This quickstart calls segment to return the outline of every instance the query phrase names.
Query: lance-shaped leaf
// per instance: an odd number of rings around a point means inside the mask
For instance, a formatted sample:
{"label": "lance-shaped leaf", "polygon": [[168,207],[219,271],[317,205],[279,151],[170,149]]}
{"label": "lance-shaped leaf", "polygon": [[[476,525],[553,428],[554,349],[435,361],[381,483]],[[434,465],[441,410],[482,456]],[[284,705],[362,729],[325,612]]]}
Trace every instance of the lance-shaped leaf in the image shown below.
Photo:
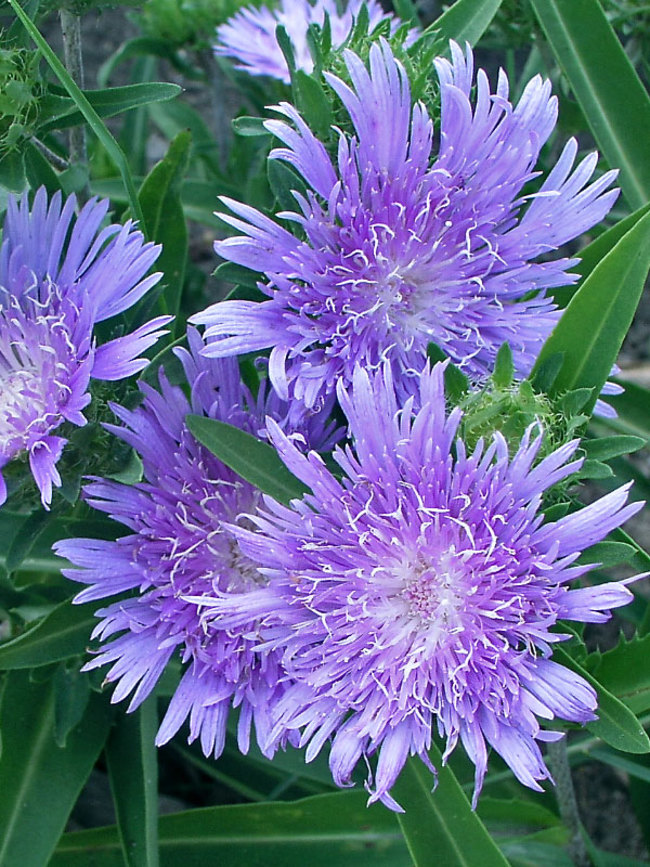
{"label": "lance-shaped leaf", "polygon": [[[357,791],[317,796],[294,802],[253,804],[198,809],[160,817],[160,867],[205,867],[212,864],[222,867],[239,867],[246,865],[279,865],[283,867],[345,867],[413,867],[394,815],[379,804],[366,809],[367,794]],[[88,867],[90,854],[96,867],[123,867],[116,828],[106,828],[65,835],[47,867]]]}
{"label": "lance-shaped leaf", "polygon": [[650,709],[650,634],[642,638],[635,638],[629,642],[623,640],[614,648],[602,654],[593,652],[587,660],[587,667],[599,683],[620,699],[636,714],[644,713]]}
{"label": "lance-shaped leaf", "polygon": [[188,165],[191,140],[191,133],[184,131],[175,136],[164,159],[156,164],[145,179],[138,194],[148,237],[163,246],[157,265],[164,273],[164,302],[165,312],[176,316],[179,308],[187,257],[187,227],[181,201],[181,185]]}
{"label": "lance-shaped leaf", "polygon": [[55,693],[53,682],[31,682],[28,672],[13,672],[7,676],[0,709],[0,729],[4,741],[0,766],[0,867],[42,867],[46,865],[62,833],[71,810],[103,746],[109,728],[110,716],[108,704],[100,695],[93,694],[81,723],[68,733],[65,748],[57,746],[54,739]]}
{"label": "lance-shaped leaf", "polygon": [[[91,91],[83,91],[84,97],[101,118],[111,117],[136,108],[158,102],[172,99],[180,93],[182,88],[176,84],[164,82],[144,82],[124,86]],[[85,119],[71,98],[44,97],[43,114],[47,118],[39,128],[39,132],[43,133],[56,129],[62,129],[82,123]],[[53,110],[48,111],[50,103]]]}
{"label": "lance-shaped leaf", "polygon": [[535,382],[536,374],[554,357],[562,357],[562,365],[550,389],[550,393],[555,394],[584,387],[594,388],[593,395],[587,409],[591,408],[610,373],[637,307],[650,265],[650,212],[634,225],[592,271],[572,299],[554,330],[544,344],[530,378]]}
{"label": "lance-shaped leaf", "polygon": [[462,45],[466,42],[474,45],[488,28],[501,4],[502,0],[457,0],[441,15],[430,25],[425,34],[435,33],[438,42],[447,43],[449,39],[453,39]]}
{"label": "lance-shaped leaf", "polygon": [[612,168],[620,168],[620,185],[630,205],[635,209],[644,206],[650,197],[650,163],[647,152],[647,144],[650,139],[650,98],[607,19],[599,0],[532,0],[533,7],[552,49],[568,80],[600,149]]}
{"label": "lance-shaped leaf", "polygon": [[155,696],[150,696],[134,713],[120,715],[106,745],[106,759],[117,819],[124,863],[128,867],[158,867],[158,819],[157,758],[154,740],[158,724]]}
{"label": "lance-shaped leaf", "polygon": [[94,602],[76,606],[67,600],[56,607],[42,620],[35,626],[16,638],[0,645],[0,670],[9,670],[33,668],[61,661],[83,653],[89,642],[92,629],[96,622],[94,615],[98,603]]}
{"label": "lance-shaped leaf", "polygon": [[650,740],[634,713],[584,668],[571,658],[563,648],[556,647],[553,656],[556,661],[577,673],[596,689],[598,696],[597,720],[586,724],[591,732],[616,749],[625,752],[641,754],[650,752]]}
{"label": "lance-shaped leaf", "polygon": [[432,852],[438,864],[459,867],[507,867],[508,862],[499,850],[477,814],[473,809],[451,769],[442,765],[442,757],[435,744],[430,751],[431,759],[438,772],[436,790],[432,793],[433,779],[432,774],[418,758],[411,758],[407,760],[391,793],[405,810],[398,818],[415,867],[429,867],[432,863]]}
{"label": "lance-shaped leaf", "polygon": [[280,502],[288,504],[292,498],[300,498],[309,490],[286,467],[273,447],[236,427],[223,422],[197,415],[188,415],[186,419],[187,425],[193,436],[225,464],[245,479],[265,493],[270,495]]}

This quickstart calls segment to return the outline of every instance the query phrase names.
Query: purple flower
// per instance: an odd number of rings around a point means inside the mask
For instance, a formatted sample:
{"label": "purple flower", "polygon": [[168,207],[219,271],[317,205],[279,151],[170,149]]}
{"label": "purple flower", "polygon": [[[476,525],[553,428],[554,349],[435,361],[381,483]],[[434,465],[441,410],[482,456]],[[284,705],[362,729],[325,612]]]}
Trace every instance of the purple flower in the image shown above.
{"label": "purple flower", "polygon": [[538,721],[559,718],[581,723],[595,719],[596,694],[589,684],[551,658],[552,644],[570,637],[555,630],[560,618],[586,622],[605,622],[611,608],[627,604],[632,595],[622,582],[571,590],[571,584],[593,567],[573,565],[580,554],[638,511],[642,504],[626,505],[628,485],[559,520],[545,523],[541,509],[544,492],[579,469],[581,461],[571,459],[579,442],[570,442],[536,463],[543,435],[530,428],[513,456],[500,432],[469,454],[456,433],[462,412],[457,408],[446,415],[442,364],[420,376],[417,412],[413,397],[400,410],[388,366],[373,376],[357,367],[351,391],[339,387],[339,397],[354,439],[354,447],[334,451],[344,478],[336,479],[316,454],[302,455],[271,420],[267,429],[286,466],[314,492],[286,507],[266,497],[265,507],[249,517],[257,529],[233,528],[241,549],[269,580],[245,598],[204,598],[206,620],[234,630],[256,613],[260,618],[261,648],[282,650],[282,664],[292,681],[274,711],[277,732],[300,731],[308,762],[331,738],[330,767],[336,784],[347,787],[358,760],[378,753],[375,776],[366,782],[372,798],[399,810],[389,791],[410,753],[427,763],[433,728],[446,740],[445,759],[460,741],[476,768],[474,805],[486,771],[488,745],[499,753],[521,782],[534,789],[549,775],[537,742],[555,740],[562,734],[541,729]]}
{"label": "purple flower", "polygon": [[344,53],[353,88],[331,74],[325,76],[342,101],[357,132],[352,138],[340,133],[336,164],[293,107],[284,103],[276,109],[292,122],[266,121],[266,127],[286,144],[271,155],[292,164],[309,188],[305,196],[295,193],[300,212],[283,212],[277,216],[298,226],[295,234],[253,208],[229,199],[224,200],[236,216],[221,216],[241,234],[214,244],[221,257],[266,275],[260,288],[269,298],[263,302],[225,301],[209,308],[192,321],[207,324],[208,354],[219,356],[271,348],[270,373],[272,383],[284,397],[291,393],[310,407],[340,379],[349,384],[357,362],[370,371],[389,358],[397,378],[417,381],[429,342],[436,342],[474,382],[490,374],[499,346],[509,341],[518,377],[526,376],[559,315],[545,289],[574,283],[577,275],[567,272],[577,259],[549,258],[549,254],[602,219],[616,198],[617,190],[606,191],[616,173],[608,172],[587,187],[598,157],[593,153],[573,169],[578,143],[570,139],[558,161],[535,195],[522,195],[522,188],[536,176],[534,169],[541,148],[556,125],[557,103],[548,83],[536,77],[529,82],[515,108],[508,99],[508,79],[500,72],[495,93],[491,93],[486,74],[479,69],[474,87],[472,55],[452,43],[452,63],[440,58],[434,61],[440,84],[441,118],[437,156],[432,160],[433,126],[422,103],[412,107],[408,78],[385,42],[371,47],[369,72],[355,53]]}
{"label": "purple flower", "polygon": [[[145,241],[132,224],[102,226],[110,203],[90,200],[75,219],[76,198],[70,195],[63,204],[60,192],[55,194],[48,206],[46,190],[38,189],[30,212],[26,193],[19,202],[10,195],[0,251],[0,470],[14,457],[26,453],[45,508],[51,501],[53,487],[62,484],[56,465],[66,440],[52,433],[65,421],[81,426],[87,423],[82,411],[90,403],[89,379],[116,380],[132,375],[147,364],[139,355],[166,332],[159,330],[171,317],[159,317],[130,333],[97,347],[93,335],[94,325],[129,308],[160,280],[160,273],[144,277],[159,255],[160,248]],[[0,471],[0,505],[6,501],[7,487]]]}
{"label": "purple flower", "polygon": [[[169,659],[178,654],[187,667],[159,730],[157,744],[168,742],[189,715],[191,741],[199,736],[204,753],[218,756],[223,750],[229,707],[239,707],[239,746],[246,752],[253,720],[261,750],[270,755],[277,745],[271,731],[270,712],[285,689],[278,653],[258,654],[252,650],[258,642],[254,615],[234,631],[202,627],[198,605],[184,598],[193,594],[243,598],[267,581],[252,561],[240,551],[236,539],[223,523],[236,522],[241,511],[255,511],[261,493],[224,465],[192,437],[184,421],[190,411],[227,422],[253,434],[262,434],[266,415],[286,424],[287,406],[262,387],[256,400],[241,383],[235,359],[213,361],[199,355],[203,344],[196,330],[188,332],[190,351],[176,350],[191,389],[191,401],[161,373],[160,392],[141,382],[144,402],[133,411],[117,406],[111,407],[125,426],[106,426],[117,436],[133,447],[143,460],[145,482],[130,486],[98,478],[83,489],[87,502],[128,527],[131,533],[114,541],[71,539],[57,543],[55,551],[78,568],[62,570],[68,578],[89,585],[74,600],[78,603],[107,598],[130,591],[128,598],[114,601],[96,613],[102,619],[92,635],[105,643],[86,670],[112,663],[106,679],[118,683],[111,699],[116,703],[132,692],[129,710],[136,708],[151,692]],[[334,435],[325,413],[308,417],[303,413],[301,430],[286,428],[290,438],[310,447],[330,447]]]}
{"label": "purple flower", "polygon": [[[236,67],[256,76],[264,75],[290,83],[290,73],[284,56],[276,37],[276,29],[279,24],[285,28],[292,46],[297,67],[309,73],[313,70],[313,62],[307,40],[308,27],[312,24],[323,26],[326,13],[329,17],[333,47],[340,47],[350,34],[361,8],[365,2],[369,16],[369,32],[373,31],[382,22],[389,21],[391,34],[395,33],[401,22],[393,16],[385,12],[377,0],[348,0],[342,13],[336,0],[280,0],[279,5],[272,9],[266,6],[244,8],[217,29],[218,42],[214,49],[216,54],[234,58],[237,62]],[[414,29],[407,35],[406,46],[414,42],[418,31]]]}

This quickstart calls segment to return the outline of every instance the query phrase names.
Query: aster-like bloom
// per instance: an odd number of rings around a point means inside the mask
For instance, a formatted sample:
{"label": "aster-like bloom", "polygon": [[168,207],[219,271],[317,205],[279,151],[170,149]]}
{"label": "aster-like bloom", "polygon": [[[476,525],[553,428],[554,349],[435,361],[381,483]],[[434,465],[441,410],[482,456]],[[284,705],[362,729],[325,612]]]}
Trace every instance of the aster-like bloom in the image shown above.
{"label": "aster-like bloom", "polygon": [[193,320],[207,325],[208,353],[217,356],[272,348],[269,373],[276,389],[312,405],[340,379],[350,384],[356,363],[373,370],[387,357],[398,380],[417,380],[430,342],[437,343],[474,382],[490,374],[498,348],[509,341],[518,377],[525,378],[559,315],[546,289],[571,284],[578,278],[567,270],[578,261],[548,255],[602,219],[616,198],[617,190],[607,190],[616,173],[608,172],[589,185],[598,158],[594,152],[573,169],[578,144],[571,140],[533,198],[521,191],[532,178],[540,150],[555,126],[558,106],[548,81],[532,78],[515,107],[509,102],[507,77],[501,71],[494,94],[482,69],[474,79],[472,54],[452,45],[452,63],[439,57],[435,62],[440,85],[441,118],[437,153],[432,162],[434,128],[423,104],[412,107],[408,76],[385,42],[370,49],[369,71],[354,53],[345,53],[352,88],[333,75],[325,75],[349,114],[357,135],[340,135],[336,163],[291,105],[284,103],[276,109],[291,122],[268,120],[265,126],[287,146],[273,151],[271,157],[289,162],[309,187],[306,196],[295,194],[300,213],[286,212],[277,215],[298,225],[295,234],[253,208],[229,199],[224,200],[236,216],[220,215],[241,234],[214,244],[221,257],[266,275],[259,288],[270,298],[262,302],[228,301],[213,305]]}
{"label": "aster-like bloom", "polygon": [[[145,241],[132,224],[102,226],[109,207],[108,201],[90,200],[75,219],[76,198],[70,195],[63,204],[61,193],[56,193],[49,204],[44,187],[37,191],[31,212],[26,193],[19,202],[10,195],[0,251],[0,470],[13,458],[26,452],[45,507],[51,502],[52,488],[62,483],[56,466],[66,440],[52,433],[65,421],[79,426],[87,423],[82,411],[90,401],[89,379],[115,380],[130,376],[147,365],[140,355],[166,332],[159,330],[171,317],[158,317],[132,332],[97,347],[93,335],[94,325],[129,308],[160,280],[160,272],[144,277],[158,257],[161,248]],[[7,497],[6,485],[0,472],[0,506]]]}
{"label": "aster-like bloom", "polygon": [[[377,0],[348,0],[341,12],[337,0],[281,0],[277,7],[249,7],[241,10],[217,29],[218,41],[214,49],[216,54],[226,56],[237,61],[236,67],[256,76],[268,76],[289,83],[290,75],[286,60],[276,37],[276,30],[279,24],[285,28],[293,49],[296,67],[310,73],[313,69],[313,62],[307,40],[307,32],[311,24],[323,26],[326,14],[329,18],[333,48],[341,46],[350,34],[362,6],[366,4],[369,17],[369,33],[384,21],[389,21],[392,35],[402,23],[394,16],[386,13]],[[405,46],[411,44],[418,34],[414,28],[406,37]]]}
{"label": "aster-like bloom", "polygon": [[105,679],[117,683],[111,700],[117,702],[132,692],[129,710],[133,710],[150,694],[171,656],[178,654],[187,666],[158,733],[157,744],[166,743],[190,716],[190,741],[199,737],[204,753],[218,756],[223,748],[229,707],[239,707],[239,746],[246,752],[253,720],[261,749],[270,756],[277,741],[271,738],[270,712],[285,688],[277,653],[255,654],[255,616],[236,630],[203,629],[197,605],[184,599],[188,595],[205,594],[243,597],[267,581],[222,524],[236,521],[241,511],[254,511],[261,494],[200,445],[186,428],[185,417],[191,412],[228,422],[252,434],[261,434],[267,415],[286,425],[288,435],[311,447],[328,447],[335,437],[323,414],[302,418],[302,431],[287,425],[287,408],[276,396],[261,389],[256,401],[241,383],[237,363],[233,359],[213,361],[201,357],[202,340],[194,330],[188,334],[190,351],[178,350],[191,391],[191,401],[161,373],[160,392],[141,382],[143,405],[132,411],[116,406],[111,407],[125,426],[107,426],[114,434],[132,446],[143,459],[145,482],[130,486],[99,478],[84,487],[86,502],[128,527],[131,533],[115,541],[72,539],[57,543],[55,551],[78,568],[62,570],[68,578],[89,585],[74,600],[79,603],[108,598],[131,590],[129,598],[114,601],[96,613],[101,619],[92,636],[105,642],[86,670],[113,663]]}
{"label": "aster-like bloom", "polygon": [[582,461],[572,459],[578,442],[568,442],[537,463],[542,435],[530,428],[513,456],[500,432],[469,454],[456,433],[462,413],[457,408],[446,415],[442,364],[421,375],[418,396],[399,408],[388,367],[373,377],[357,367],[351,392],[338,388],[355,444],[334,454],[344,476],[339,481],[315,454],[302,455],[271,421],[268,429],[285,465],[314,492],[286,507],[269,498],[251,519],[258,529],[234,528],[241,549],[270,581],[244,598],[205,598],[206,619],[234,629],[256,614],[260,617],[261,647],[283,649],[283,667],[293,681],[274,710],[278,731],[300,730],[308,761],[331,739],[330,765],[335,783],[346,786],[359,759],[378,753],[375,776],[367,782],[371,797],[399,810],[389,791],[410,753],[430,765],[427,753],[434,727],[446,741],[445,759],[460,741],[476,768],[474,805],[487,768],[487,745],[499,753],[522,783],[539,791],[539,780],[550,777],[537,742],[558,739],[561,733],[542,730],[537,717],[583,723],[595,718],[597,698],[590,684],[550,658],[552,645],[570,636],[554,631],[559,619],[598,623],[608,619],[609,609],[626,604],[632,595],[622,582],[574,589],[569,585],[593,567],[573,565],[580,554],[640,509],[641,504],[626,505],[628,485],[559,520],[545,523],[541,509],[543,493],[578,469]]}

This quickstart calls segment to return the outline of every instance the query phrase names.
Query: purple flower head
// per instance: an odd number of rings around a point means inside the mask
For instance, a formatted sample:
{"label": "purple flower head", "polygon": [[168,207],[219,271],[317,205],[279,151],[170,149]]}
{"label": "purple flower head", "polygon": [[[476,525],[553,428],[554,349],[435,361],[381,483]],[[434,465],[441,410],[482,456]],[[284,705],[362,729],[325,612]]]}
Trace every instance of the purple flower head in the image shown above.
{"label": "purple flower head", "polygon": [[[86,670],[112,663],[106,680],[118,682],[112,698],[116,703],[132,692],[129,710],[136,708],[151,692],[172,655],[179,654],[186,668],[158,733],[157,744],[167,743],[189,716],[191,741],[199,736],[204,753],[218,756],[223,748],[229,707],[239,705],[239,745],[246,752],[253,720],[261,750],[272,754],[276,744],[271,732],[270,711],[285,689],[278,653],[258,654],[252,650],[257,643],[255,615],[236,629],[203,628],[197,606],[184,598],[193,594],[243,598],[267,580],[240,548],[224,522],[236,522],[241,511],[255,511],[260,494],[196,441],[185,425],[186,414],[193,412],[233,424],[249,433],[259,434],[267,416],[283,423],[288,409],[275,395],[262,389],[256,400],[241,383],[235,359],[213,361],[199,355],[203,344],[196,330],[188,331],[189,350],[176,350],[192,392],[189,402],[181,388],[171,385],[161,371],[160,392],[142,382],[143,404],[134,411],[112,406],[124,426],[106,425],[117,436],[133,447],[142,458],[145,481],[131,486],[99,478],[84,487],[86,502],[128,527],[131,533],[117,540],[71,539],[57,543],[55,551],[78,568],[62,570],[68,578],[89,585],[74,600],[79,603],[112,597],[130,590],[136,592],[97,611],[101,621],[92,635],[106,642]],[[290,439],[308,447],[329,447],[333,435],[323,416],[303,415],[301,429],[286,429]]]}
{"label": "purple flower head", "polygon": [[[326,13],[330,20],[332,46],[336,48],[342,45],[350,34],[361,8],[365,3],[369,16],[369,32],[373,31],[382,22],[389,21],[392,35],[402,23],[392,15],[386,13],[377,0],[348,0],[342,13],[336,0],[280,0],[277,8],[261,7],[249,7],[240,11],[217,29],[218,42],[214,49],[216,54],[230,57],[237,61],[236,67],[256,76],[264,75],[289,83],[290,75],[286,60],[276,37],[276,29],[280,24],[285,28],[292,46],[297,67],[309,73],[313,70],[313,62],[307,40],[308,27],[312,24],[323,26]],[[406,47],[414,41],[418,31],[412,29],[405,42]]]}
{"label": "purple flower head", "polygon": [[282,663],[292,682],[275,708],[276,731],[300,730],[308,761],[331,739],[330,766],[336,784],[346,786],[359,759],[378,753],[375,776],[366,783],[372,798],[399,810],[389,791],[409,754],[417,754],[426,764],[434,726],[446,742],[446,759],[460,740],[476,768],[474,804],[486,773],[488,744],[499,753],[524,785],[540,790],[538,781],[549,777],[537,742],[558,739],[562,734],[541,729],[538,719],[560,718],[581,723],[595,718],[596,693],[582,678],[551,659],[552,644],[570,637],[553,631],[560,618],[597,623],[609,618],[609,609],[626,604],[632,595],[622,582],[571,590],[571,583],[593,567],[573,565],[580,554],[638,511],[641,504],[626,505],[628,485],[557,521],[545,523],[541,507],[543,492],[578,469],[582,461],[572,459],[578,441],[566,444],[536,464],[543,435],[530,428],[513,456],[500,433],[470,453],[456,434],[462,412],[457,409],[446,415],[442,364],[420,376],[417,412],[414,396],[400,410],[389,366],[373,376],[357,367],[351,391],[339,386],[339,397],[354,439],[354,448],[336,449],[334,457],[345,475],[340,482],[315,454],[302,455],[270,420],[267,427],[286,466],[314,492],[286,507],[269,498],[251,519],[257,529],[234,528],[241,549],[269,581],[245,599],[204,599],[206,621],[234,629],[254,612],[261,617],[262,648],[283,650]]}
{"label": "purple flower head", "polygon": [[214,244],[219,256],[266,275],[261,290],[270,297],[262,303],[229,300],[212,306],[192,320],[207,325],[208,354],[219,356],[271,348],[270,378],[282,396],[292,393],[310,407],[339,380],[350,384],[356,363],[371,371],[389,358],[397,379],[417,380],[430,342],[437,343],[474,382],[490,374],[497,351],[506,340],[511,344],[517,376],[524,378],[559,316],[545,289],[572,284],[577,276],[567,271],[577,261],[547,255],[603,218],[616,198],[617,190],[607,190],[616,173],[610,171],[588,186],[598,158],[593,153],[573,169],[578,143],[570,139],[557,163],[534,196],[523,196],[522,187],[536,176],[535,163],[557,120],[557,99],[550,94],[550,83],[534,77],[515,106],[508,99],[508,81],[501,71],[494,94],[482,69],[474,80],[472,55],[452,43],[452,62],[439,58],[435,63],[440,85],[441,115],[438,152],[432,162],[433,127],[424,105],[411,106],[410,86],[404,70],[385,42],[370,47],[369,71],[353,52],[344,53],[352,87],[329,73],[326,79],[342,100],[357,133],[353,138],[340,133],[336,163],[291,105],[284,103],[276,109],[290,121],[268,120],[265,126],[285,144],[271,155],[292,164],[309,188],[305,196],[295,193],[299,211],[277,214],[299,227],[296,235],[251,207],[229,199],[224,200],[236,216],[221,216],[242,234]]}
{"label": "purple flower head", "polygon": [[[18,201],[10,195],[0,251],[0,470],[16,456],[26,453],[45,508],[51,502],[53,486],[62,484],[56,465],[66,440],[52,433],[65,421],[81,426],[87,422],[82,412],[90,401],[89,379],[116,380],[132,375],[147,364],[139,355],[157,341],[170,317],[158,317],[131,333],[97,347],[93,337],[94,324],[127,310],[161,279],[159,273],[144,277],[159,255],[160,248],[147,242],[132,224],[102,226],[110,203],[92,199],[75,218],[76,199],[70,195],[63,204],[60,192],[54,195],[49,205],[44,187],[37,191],[31,212],[26,194]],[[8,494],[0,471],[0,506]]]}

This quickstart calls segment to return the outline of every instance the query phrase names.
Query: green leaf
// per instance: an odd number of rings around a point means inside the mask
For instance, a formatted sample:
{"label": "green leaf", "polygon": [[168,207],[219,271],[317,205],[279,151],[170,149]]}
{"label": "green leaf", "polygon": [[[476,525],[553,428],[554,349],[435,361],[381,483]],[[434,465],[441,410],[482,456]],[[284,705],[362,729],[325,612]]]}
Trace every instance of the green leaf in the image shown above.
{"label": "green leaf", "polygon": [[296,200],[292,192],[296,191],[305,194],[306,190],[305,183],[293,169],[286,162],[270,157],[267,162],[267,173],[269,184],[280,208],[290,210],[296,210]]}
{"label": "green leaf", "polygon": [[24,188],[25,174],[25,170],[23,154],[20,150],[11,150],[0,158],[0,186],[14,192],[19,192]]}
{"label": "green leaf", "polygon": [[187,415],[186,420],[187,426],[196,439],[212,452],[216,457],[242,477],[265,493],[270,495],[280,502],[287,504],[294,498],[300,498],[310,490],[288,470],[273,447],[251,435],[229,424],[197,415]]}
{"label": "green leaf", "polygon": [[232,126],[235,133],[243,137],[250,137],[269,136],[271,135],[264,126],[264,118],[253,116],[240,116],[233,119]]}
{"label": "green leaf", "polygon": [[462,45],[466,42],[475,45],[489,26],[501,5],[502,0],[457,0],[425,30],[423,35],[435,33],[437,41],[446,42],[452,38]]}
{"label": "green leaf", "polygon": [[516,799],[497,798],[481,795],[477,808],[478,815],[483,821],[498,824],[503,824],[510,827],[519,825],[531,828],[541,828],[554,827],[562,823],[559,817],[548,809],[540,804],[522,798]]}
{"label": "green leaf", "polygon": [[38,509],[25,518],[9,547],[7,551],[5,566],[10,573],[19,568],[34,546],[39,536],[49,523],[50,515],[42,509]]}
{"label": "green leaf", "polygon": [[504,852],[508,857],[513,867],[575,867],[574,861],[569,857],[565,846],[560,847],[535,841],[528,838],[519,838],[514,840],[503,841],[502,846]]}
{"label": "green leaf", "polygon": [[50,196],[62,188],[58,176],[46,158],[35,145],[29,142],[24,149],[24,162],[27,179],[29,184],[32,189],[36,189],[41,186],[45,186],[47,191]]}
{"label": "green leaf", "polygon": [[[103,90],[83,91],[83,94],[99,117],[105,118],[154,103],[174,99],[182,90],[181,86],[165,82],[142,82],[119,87],[107,88]],[[50,114],[46,122],[39,127],[39,133],[63,129],[83,123],[84,116],[77,108],[72,98],[58,103],[59,109],[54,115]]]}
{"label": "green leaf", "polygon": [[304,70],[298,69],[293,75],[292,84],[296,106],[308,125],[317,137],[326,142],[332,132],[331,127],[334,121],[331,102],[328,98],[320,81],[316,77],[307,74]]}
{"label": "green leaf", "polygon": [[53,681],[55,693],[54,740],[58,747],[62,748],[66,746],[68,736],[80,723],[87,708],[91,695],[91,689],[89,679],[87,674],[79,672],[78,668],[67,669],[63,664],[58,666]]}
{"label": "green leaf", "polygon": [[587,667],[600,684],[616,696],[636,714],[643,713],[650,710],[650,634],[642,638],[635,638],[628,642],[623,640],[614,648],[602,654],[598,653],[591,654],[587,659]]}
{"label": "green leaf", "polygon": [[534,10],[555,55],[566,75],[600,149],[611,166],[620,169],[619,182],[630,205],[635,209],[644,206],[650,197],[650,163],[647,152],[647,144],[650,139],[650,98],[607,19],[599,0],[531,0]]}
{"label": "green leaf", "polygon": [[53,736],[55,697],[52,681],[32,683],[27,672],[13,672],[8,676],[0,708],[0,727],[3,737],[3,749],[0,766],[0,867],[42,867],[46,864],[62,833],[71,810],[104,744],[110,720],[109,708],[104,698],[94,693],[81,723],[69,733],[66,748],[56,747]]}
{"label": "green leaf", "polygon": [[597,720],[587,723],[587,727],[592,733],[617,750],[639,754],[650,752],[650,739],[632,711],[588,671],[571,658],[563,648],[555,647],[553,654],[554,660],[577,673],[596,689],[598,696]]}
{"label": "green leaf", "polygon": [[[269,867],[274,864],[283,867],[342,867],[351,863],[358,867],[412,867],[394,815],[379,804],[366,808],[367,794],[357,791],[316,796],[299,801],[203,808],[160,817],[160,867],[203,867],[214,864],[220,867]],[[115,827],[65,834],[48,867],[89,867],[123,867]]]}
{"label": "green leaf", "polygon": [[597,543],[588,549],[580,558],[580,562],[591,563],[597,563],[606,568],[629,561],[636,551],[633,546],[623,542],[605,542]]}
{"label": "green leaf", "polygon": [[594,404],[597,396],[608,377],[636,310],[650,263],[650,213],[644,217],[622,238],[589,275],[569,304],[560,320],[542,348],[531,375],[533,382],[544,363],[557,355],[562,355],[563,364],[550,389],[551,395],[582,387],[595,388],[588,408]]}
{"label": "green leaf", "polygon": [[216,280],[242,286],[257,291],[258,295],[260,294],[257,284],[264,276],[238,264],[230,262],[224,262],[215,269],[213,275]]}
{"label": "green leaf", "polygon": [[158,725],[155,696],[150,696],[135,712],[120,715],[107,743],[105,753],[115,808],[125,867],[158,867],[158,816],[157,761],[155,738]]}
{"label": "green leaf", "polygon": [[506,341],[499,349],[495,360],[494,369],[492,376],[492,380],[497,388],[508,388],[512,383],[514,375],[514,366],[511,348]]}
{"label": "green leaf", "polygon": [[393,8],[396,14],[402,21],[409,22],[416,26],[419,25],[419,19],[417,9],[413,1],[414,0],[393,0]]}
{"label": "green leaf", "polygon": [[98,604],[94,602],[74,606],[69,600],[59,605],[33,628],[8,642],[0,644],[0,670],[26,669],[46,665],[64,660],[83,653],[89,642],[92,629],[96,622],[94,615]]}
{"label": "green leaf", "polygon": [[626,429],[645,438],[646,440],[650,438],[650,390],[634,383],[617,380],[626,389],[622,394],[607,397],[608,402],[615,408],[619,416],[619,420],[611,420],[610,424],[617,424],[624,425]]}
{"label": "green leaf", "polygon": [[184,130],[174,138],[165,157],[154,166],[143,182],[139,194],[139,199],[145,224],[149,238],[161,244],[163,248],[156,264],[164,273],[165,288],[164,292],[165,312],[175,316],[179,309],[187,258],[188,240],[187,226],[181,201],[181,185],[188,165],[192,134]]}
{"label": "green leaf", "polygon": [[430,751],[431,760],[438,770],[436,791],[432,794],[433,776],[419,758],[412,757],[408,759],[391,793],[405,810],[398,818],[415,867],[430,867],[434,851],[437,863],[457,867],[507,867],[508,862],[499,850],[476,813],[471,806],[450,767],[442,765],[442,757],[435,744]]}
{"label": "green leaf", "polygon": [[[650,210],[650,202],[625,218],[600,235],[579,253],[580,262],[571,269],[585,278],[590,274],[607,253],[611,251],[618,241],[644,217]],[[572,294],[576,294],[577,286],[565,287]]]}
{"label": "green leaf", "polygon": [[637,451],[646,445],[646,439],[629,435],[602,437],[590,440],[586,440],[582,444],[589,458],[604,461],[622,455],[626,455]]}
{"label": "green leaf", "polygon": [[97,113],[67,71],[55,53],[40,33],[37,27],[22,8],[17,0],[7,0],[13,10],[41,52],[46,61],[78,108],[104,148],[119,170],[127,194],[134,219],[141,222],[142,216],[135,187],[128,162],[125,155]]}

